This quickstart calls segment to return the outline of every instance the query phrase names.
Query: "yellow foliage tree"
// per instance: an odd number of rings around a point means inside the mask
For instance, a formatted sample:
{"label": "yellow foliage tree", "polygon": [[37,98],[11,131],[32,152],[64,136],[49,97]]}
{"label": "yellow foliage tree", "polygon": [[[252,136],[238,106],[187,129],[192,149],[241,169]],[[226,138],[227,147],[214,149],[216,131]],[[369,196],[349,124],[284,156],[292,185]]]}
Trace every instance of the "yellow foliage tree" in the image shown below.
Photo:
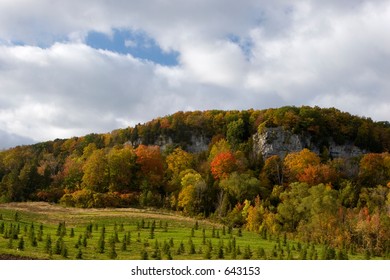
{"label": "yellow foliage tree", "polygon": [[306,168],[310,166],[318,166],[320,163],[320,157],[316,154],[307,149],[304,149],[300,151],[288,154],[284,160],[284,171],[286,175],[290,182],[298,181],[298,176],[303,173]]}

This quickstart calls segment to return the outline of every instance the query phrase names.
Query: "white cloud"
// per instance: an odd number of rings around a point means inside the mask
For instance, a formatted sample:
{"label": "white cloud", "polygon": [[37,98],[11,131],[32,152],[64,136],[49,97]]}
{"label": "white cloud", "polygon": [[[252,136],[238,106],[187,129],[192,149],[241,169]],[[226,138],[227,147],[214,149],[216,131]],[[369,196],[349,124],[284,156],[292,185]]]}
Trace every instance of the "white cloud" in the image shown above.
{"label": "white cloud", "polygon": [[126,47],[131,48],[137,47],[137,45],[138,45],[136,41],[132,40],[125,40],[124,44],[125,44]]}
{"label": "white cloud", "polygon": [[[386,1],[283,1],[249,0],[244,2],[232,0],[210,1],[206,0],[180,1],[111,1],[73,0],[57,2],[46,0],[5,0],[0,2],[0,109],[0,130],[36,140],[43,140],[84,134],[90,132],[102,132],[144,121],[180,110],[199,109],[234,109],[259,108],[306,104],[335,107],[379,120],[390,120],[390,83],[389,79],[390,39],[386,34],[390,27],[390,3]],[[93,49],[85,44],[85,36],[92,31],[103,32],[110,36],[115,28],[142,32],[154,40],[165,51],[178,51],[179,65],[168,67],[107,51]],[[135,40],[128,40],[124,44],[131,49],[140,43]],[[1,140],[6,139],[5,133],[0,133]],[[230,40],[233,35],[239,40]]]}

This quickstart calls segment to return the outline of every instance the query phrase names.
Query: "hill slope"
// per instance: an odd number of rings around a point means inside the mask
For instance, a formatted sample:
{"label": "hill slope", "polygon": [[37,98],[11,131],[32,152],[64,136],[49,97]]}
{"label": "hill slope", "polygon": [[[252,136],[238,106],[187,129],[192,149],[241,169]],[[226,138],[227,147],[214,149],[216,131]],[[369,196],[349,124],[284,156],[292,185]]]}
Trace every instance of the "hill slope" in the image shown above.
{"label": "hill slope", "polygon": [[120,129],[107,134],[91,134],[83,137],[51,141],[34,145],[17,147],[0,153],[0,202],[23,201],[44,201],[85,208],[98,207],[154,207],[180,211],[189,216],[211,217],[232,227],[242,227],[266,236],[270,233],[274,235],[288,234],[307,242],[312,242],[345,250],[388,258],[390,243],[388,239],[390,232],[390,126],[388,122],[375,122],[334,109],[284,107],[279,109],[235,111],[179,112],[132,128]]}

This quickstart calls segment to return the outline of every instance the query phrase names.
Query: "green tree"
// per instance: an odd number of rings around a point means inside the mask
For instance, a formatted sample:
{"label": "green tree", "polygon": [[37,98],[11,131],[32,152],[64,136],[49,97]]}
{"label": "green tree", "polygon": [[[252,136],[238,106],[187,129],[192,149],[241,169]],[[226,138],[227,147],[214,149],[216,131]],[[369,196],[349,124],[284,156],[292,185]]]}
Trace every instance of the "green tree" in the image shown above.
{"label": "green tree", "polygon": [[239,118],[239,120],[231,122],[227,125],[227,140],[232,147],[238,147],[238,144],[242,143],[245,139],[244,138],[246,133],[245,132],[245,124],[243,120]]}
{"label": "green tree", "polygon": [[221,180],[220,185],[221,188],[228,193],[237,200],[240,201],[247,199],[251,200],[258,195],[261,189],[259,180],[253,177],[249,174],[243,173],[245,174],[240,174],[237,172],[233,172],[230,176],[226,178]]}
{"label": "green tree", "polygon": [[299,223],[308,213],[308,209],[302,207],[302,201],[305,197],[309,196],[309,188],[307,184],[303,183],[292,183],[287,190],[281,193],[280,197],[281,201],[277,208],[277,214],[276,218],[282,225],[285,230],[293,232],[295,231]]}
{"label": "green tree", "polygon": [[18,244],[17,249],[23,251],[25,247],[25,243],[23,237],[21,237]]}

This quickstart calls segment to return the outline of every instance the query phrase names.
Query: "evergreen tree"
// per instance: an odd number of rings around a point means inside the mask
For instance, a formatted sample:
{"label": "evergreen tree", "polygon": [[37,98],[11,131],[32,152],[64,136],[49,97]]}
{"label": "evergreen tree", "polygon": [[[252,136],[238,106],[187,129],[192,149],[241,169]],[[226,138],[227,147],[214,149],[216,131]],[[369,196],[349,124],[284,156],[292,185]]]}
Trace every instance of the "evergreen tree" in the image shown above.
{"label": "evergreen tree", "polygon": [[185,253],[185,249],[183,241],[181,241],[178,249],[178,253],[181,254]]}
{"label": "evergreen tree", "polygon": [[164,227],[164,232],[168,232],[168,222],[165,222]]}
{"label": "evergreen tree", "polygon": [[25,247],[24,246],[24,240],[22,236],[19,241],[17,249],[23,251]]}
{"label": "evergreen tree", "polygon": [[20,216],[19,212],[15,212],[14,215],[14,220],[15,222],[19,222],[20,218]]}
{"label": "evergreen tree", "polygon": [[41,224],[39,228],[38,234],[37,237],[37,241],[41,242],[42,240],[43,242],[43,225]]}
{"label": "evergreen tree", "polygon": [[258,252],[257,250],[257,255],[258,259],[266,259],[266,255],[265,251],[263,247],[259,247]]}
{"label": "evergreen tree", "polygon": [[166,254],[167,261],[168,260],[173,260],[172,254],[170,249],[169,248]]}
{"label": "evergreen tree", "polygon": [[148,260],[148,254],[146,250],[144,249],[142,250],[141,251],[141,260]]}
{"label": "evergreen tree", "polygon": [[110,259],[115,259],[117,258],[116,247],[116,243],[115,236],[112,236],[109,241],[109,245],[110,245],[108,254]]}
{"label": "evergreen tree", "polygon": [[126,245],[130,245],[131,243],[131,235],[130,231],[128,231],[126,237]]}
{"label": "evergreen tree", "polygon": [[153,226],[150,228],[149,239],[154,239],[155,235],[154,233],[155,229],[155,227]]}
{"label": "evergreen tree", "polygon": [[83,258],[83,254],[81,249],[79,248],[75,258],[78,260],[84,259]]}
{"label": "evergreen tree", "polygon": [[99,239],[98,242],[97,249],[98,253],[103,254],[105,250],[105,239],[103,234],[102,234]]}
{"label": "evergreen tree", "polygon": [[54,254],[60,255],[62,251],[63,247],[63,242],[62,237],[59,237],[56,241],[54,250]]}
{"label": "evergreen tree", "polygon": [[68,251],[67,246],[63,243],[62,242],[61,255],[62,257],[67,258],[68,258]]}
{"label": "evergreen tree", "polygon": [[189,240],[189,254],[194,254],[196,253],[195,246],[191,238]]}
{"label": "evergreen tree", "polygon": [[87,246],[87,237],[85,234],[83,238],[82,244],[86,249]]}
{"label": "evergreen tree", "polygon": [[224,255],[223,244],[222,239],[219,243],[217,256],[219,260],[220,259],[224,259]]}
{"label": "evergreen tree", "polygon": [[123,237],[122,241],[121,250],[122,251],[126,251],[127,249],[127,238],[126,233]]}
{"label": "evergreen tree", "polygon": [[243,258],[244,259],[251,259],[252,255],[252,252],[250,246],[248,246],[250,245],[246,246],[244,251]]}
{"label": "evergreen tree", "polygon": [[138,232],[137,235],[137,240],[136,240],[139,244],[141,241],[140,232]]}
{"label": "evergreen tree", "polygon": [[49,235],[46,236],[45,247],[45,252],[47,253],[51,253],[52,251],[52,243],[51,236]]}
{"label": "evergreen tree", "polygon": [[233,228],[230,224],[228,227],[227,234],[232,235],[233,231]]}
{"label": "evergreen tree", "polygon": [[211,246],[207,246],[205,252],[204,258],[207,259],[211,259],[212,257],[212,248]]}
{"label": "evergreen tree", "polygon": [[34,229],[34,227],[31,227],[30,232],[29,238],[31,246],[33,247],[37,247],[38,244]]}
{"label": "evergreen tree", "polygon": [[12,249],[13,247],[13,238],[9,238],[8,240],[7,247],[8,249]]}

